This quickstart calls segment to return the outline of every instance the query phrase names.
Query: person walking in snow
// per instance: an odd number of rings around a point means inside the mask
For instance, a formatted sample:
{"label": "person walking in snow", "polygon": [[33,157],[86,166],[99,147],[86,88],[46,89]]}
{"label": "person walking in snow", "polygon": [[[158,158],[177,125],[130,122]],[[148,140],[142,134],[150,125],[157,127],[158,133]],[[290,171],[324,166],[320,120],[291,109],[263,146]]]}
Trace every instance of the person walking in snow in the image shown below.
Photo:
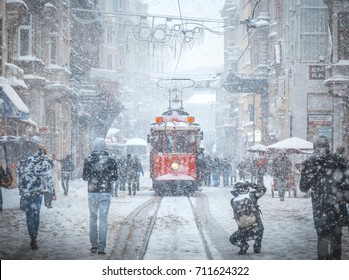
{"label": "person walking in snow", "polygon": [[[136,191],[140,191],[140,175],[141,173],[143,177],[144,175],[144,173],[142,165],[137,155],[134,155],[133,160],[133,167],[135,170],[135,176],[133,180],[134,187],[133,187]],[[134,194],[135,196],[135,193]]]}
{"label": "person walking in snow", "polygon": [[75,168],[72,159],[71,155],[67,155],[64,159],[61,160],[61,181],[62,187],[64,191],[64,195],[68,195],[69,187],[69,183],[71,175],[71,173]]}
{"label": "person walking in snow", "polygon": [[35,141],[39,142],[39,150],[33,155],[26,160],[27,167],[24,174],[20,177],[20,181],[18,185],[23,205],[26,215],[26,219],[28,231],[30,238],[30,247],[33,251],[38,249],[37,239],[40,222],[40,211],[43,198],[44,192],[48,192],[54,200],[55,198],[55,192],[51,172],[51,160],[48,158],[46,149],[39,137],[35,137]]}
{"label": "person walking in snow", "polygon": [[213,162],[210,156],[208,155],[206,155],[205,160],[205,165],[204,178],[204,182],[205,186],[210,186],[211,184],[211,176],[213,164]]}
{"label": "person walking in snow", "polygon": [[348,161],[339,155],[330,153],[330,148],[328,139],[324,136],[320,136],[314,144],[314,155],[302,163],[300,183],[300,190],[303,192],[310,192],[312,202],[314,223],[318,238],[317,247],[318,260],[337,260],[341,259],[341,249],[342,227],[349,224],[347,208],[349,201],[349,187],[348,183],[349,177]]}
{"label": "person walking in snow", "polygon": [[[234,197],[231,200],[231,205],[234,211],[234,217],[237,221],[240,214],[253,214],[254,218],[253,222],[244,225],[238,222],[238,230],[233,233],[230,237],[230,242],[234,245],[240,248],[239,255],[245,255],[249,247],[248,241],[254,240],[254,244],[253,248],[255,253],[261,253],[262,240],[264,231],[264,227],[262,222],[261,215],[257,201],[266,193],[266,187],[262,184],[256,184],[249,182],[237,182],[231,192]],[[248,197],[246,204],[241,204],[236,207],[236,202],[239,201],[247,197]],[[248,209],[249,213],[239,213],[239,211],[245,212],[244,206],[247,205],[247,202],[250,202],[250,209]]]}
{"label": "person walking in snow", "polygon": [[225,187],[229,185],[229,180],[231,173],[231,164],[227,157],[225,157],[222,162],[221,166],[222,166],[223,185]]}
{"label": "person walking in snow", "polygon": [[290,159],[287,156],[285,151],[281,151],[280,155],[273,160],[272,165],[273,176],[276,178],[277,184],[278,195],[281,201],[284,201],[285,193],[286,191],[287,181],[292,172],[292,163]]}
{"label": "person walking in snow", "polygon": [[92,246],[90,250],[91,253],[97,253],[100,255],[105,255],[107,232],[107,222],[111,199],[112,184],[117,180],[117,164],[115,160],[106,149],[106,144],[104,138],[95,138],[93,145],[93,150],[90,156],[84,159],[83,173],[82,177],[84,181],[88,181],[88,204],[90,215],[90,222],[89,226],[90,230],[90,242]]}

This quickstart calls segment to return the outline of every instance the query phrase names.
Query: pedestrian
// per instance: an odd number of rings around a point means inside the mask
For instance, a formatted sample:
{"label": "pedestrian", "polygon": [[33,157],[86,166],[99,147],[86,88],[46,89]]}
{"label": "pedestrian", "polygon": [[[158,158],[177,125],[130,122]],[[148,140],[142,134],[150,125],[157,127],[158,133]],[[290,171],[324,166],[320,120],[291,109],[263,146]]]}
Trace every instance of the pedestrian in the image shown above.
{"label": "pedestrian", "polygon": [[213,163],[211,158],[208,154],[205,158],[205,164],[204,179],[204,183],[206,186],[210,186],[211,184],[211,176]]}
{"label": "pedestrian", "polygon": [[247,162],[245,159],[242,159],[240,163],[239,163],[237,167],[239,175],[239,179],[240,181],[244,181],[246,180],[246,176]]}
{"label": "pedestrian", "polygon": [[[262,197],[266,192],[266,187],[262,184],[256,184],[249,182],[237,182],[231,192],[234,197],[231,200],[231,205],[234,211],[234,217],[238,224],[238,230],[233,233],[230,237],[230,242],[234,245],[240,248],[239,255],[245,255],[249,247],[248,241],[254,240],[254,244],[253,248],[255,253],[261,253],[262,240],[264,231],[264,228],[261,217],[261,211],[259,210],[258,199]],[[252,221],[247,223],[245,222],[239,223],[239,218],[244,215],[248,215],[253,217]]]}
{"label": "pedestrian", "polygon": [[118,160],[118,174],[119,190],[121,191],[125,191],[126,189],[127,175],[127,171],[126,158],[127,157],[123,156]]}
{"label": "pedestrian", "polygon": [[75,168],[74,163],[73,165],[72,157],[71,155],[67,155],[64,159],[61,160],[61,182],[64,193],[64,195],[68,195],[69,187],[69,183],[71,175],[71,173]]}
{"label": "pedestrian", "polygon": [[0,164],[0,212],[3,212],[3,204],[2,189],[3,187],[8,189],[9,187],[10,189],[13,183],[13,179],[12,173],[10,169],[7,165],[7,160],[6,162],[6,167],[4,168]]}
{"label": "pedestrian", "polygon": [[93,151],[84,161],[83,172],[82,179],[88,182],[88,204],[90,215],[89,227],[90,231],[90,239],[91,247],[90,252],[99,254],[100,255],[105,255],[106,242],[107,236],[107,222],[111,199],[112,184],[117,180],[117,164],[115,160],[106,149],[106,143],[104,138],[95,138],[93,145]]}
{"label": "pedestrian", "polygon": [[55,199],[55,195],[53,182],[51,172],[51,165],[50,160],[47,155],[47,151],[39,137],[35,137],[35,141],[39,143],[39,150],[25,161],[27,165],[25,173],[21,175],[19,185],[19,191],[22,198],[23,207],[25,208],[27,226],[30,239],[30,247],[33,251],[38,249],[37,239],[40,222],[40,211],[44,193],[47,192]]}
{"label": "pedestrian", "polygon": [[52,157],[52,176],[54,184],[55,192],[57,196],[58,194],[60,189],[61,181],[61,164],[59,160],[57,158],[55,154],[53,154]]}
{"label": "pedestrian", "polygon": [[264,155],[264,154],[261,153],[259,157],[256,162],[256,178],[257,184],[264,184],[264,176],[267,172],[268,168],[268,163]]}
{"label": "pedestrian", "polygon": [[202,147],[200,147],[198,152],[197,155],[197,178],[198,186],[202,186],[204,182],[204,175],[206,168],[206,164],[204,152],[205,149]]}
{"label": "pedestrian", "polygon": [[[133,182],[134,186],[133,188],[137,190],[135,191],[140,191],[140,175],[141,173],[143,177],[144,175],[144,171],[141,163],[137,155],[134,155],[133,161],[133,167],[135,170],[135,176]],[[135,196],[135,193],[134,194]]]}
{"label": "pedestrian", "polygon": [[231,179],[231,185],[234,185],[236,183],[237,179],[237,165],[235,159],[232,159],[231,162],[231,176],[230,181]]}
{"label": "pedestrian", "polygon": [[273,175],[277,181],[277,185],[278,195],[281,201],[284,201],[285,194],[287,185],[287,181],[289,177],[292,173],[292,164],[291,160],[287,157],[287,155],[285,151],[281,151],[279,156],[274,159],[272,163],[272,167]]}
{"label": "pedestrian", "polygon": [[226,156],[222,161],[222,165],[221,163],[222,168],[223,184],[224,188],[225,187],[229,185],[229,178],[231,174],[231,166],[230,162]]}
{"label": "pedestrian", "polygon": [[317,244],[317,252],[319,260],[341,260],[341,246],[342,230],[343,226],[348,226],[349,222],[348,219],[347,204],[349,203],[348,166],[348,161],[344,159],[340,154],[331,154],[328,138],[320,135],[314,144],[314,155],[302,163],[300,183],[300,190],[303,192],[310,192],[313,210],[314,225],[316,230],[318,239]]}
{"label": "pedestrian", "polygon": [[215,157],[212,166],[212,178],[214,187],[218,187],[220,184],[220,178],[222,170],[221,169],[221,163],[218,157]]}

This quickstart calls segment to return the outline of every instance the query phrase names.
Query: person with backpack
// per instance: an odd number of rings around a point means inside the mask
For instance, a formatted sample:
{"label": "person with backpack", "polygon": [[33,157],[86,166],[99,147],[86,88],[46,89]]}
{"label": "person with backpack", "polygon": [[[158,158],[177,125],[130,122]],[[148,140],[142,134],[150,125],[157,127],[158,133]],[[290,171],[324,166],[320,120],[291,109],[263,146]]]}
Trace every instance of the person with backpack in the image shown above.
{"label": "person with backpack", "polygon": [[261,248],[264,229],[261,217],[261,211],[259,210],[258,199],[262,197],[266,192],[266,187],[262,184],[256,184],[249,182],[237,182],[231,192],[234,197],[232,198],[230,203],[234,213],[234,218],[238,226],[238,230],[233,233],[230,237],[230,242],[234,245],[240,248],[239,255],[245,255],[249,247],[248,241],[254,240],[254,253],[261,253]]}
{"label": "person with backpack", "polygon": [[117,164],[113,156],[112,157],[106,149],[106,143],[104,138],[95,138],[93,145],[93,150],[90,156],[85,158],[84,162],[82,179],[88,182],[88,204],[90,215],[90,222],[89,226],[90,230],[90,239],[91,247],[90,252],[100,255],[105,255],[106,242],[107,236],[107,223],[109,208],[110,208],[112,187],[113,183],[117,180]]}
{"label": "person with backpack", "polygon": [[312,203],[314,224],[318,238],[317,245],[317,254],[319,260],[341,260],[341,247],[342,231],[343,227],[349,225],[348,212],[347,206],[349,202],[349,177],[348,173],[349,169],[348,161],[338,153],[331,153],[328,137],[321,136],[314,142],[314,155],[309,158],[302,163],[301,175],[299,188],[303,192],[308,192],[310,189],[310,194]]}

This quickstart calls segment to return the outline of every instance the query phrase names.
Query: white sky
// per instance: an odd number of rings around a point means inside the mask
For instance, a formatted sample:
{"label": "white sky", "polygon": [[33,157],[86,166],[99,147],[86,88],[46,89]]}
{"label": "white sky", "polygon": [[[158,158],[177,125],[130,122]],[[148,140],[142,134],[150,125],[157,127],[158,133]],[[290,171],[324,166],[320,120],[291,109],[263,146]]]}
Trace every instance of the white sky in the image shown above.
{"label": "white sky", "polygon": [[[186,74],[195,71],[195,73],[200,74],[200,72],[207,72],[204,68],[213,68],[220,69],[223,64],[224,47],[222,35],[216,35],[209,32],[205,32],[204,40],[203,43],[195,45],[192,49],[183,50],[179,64],[178,63],[177,73],[182,73]],[[223,7],[225,0],[217,0],[213,1],[205,0],[180,0],[181,13],[183,18],[188,17],[194,18],[217,19],[221,19],[220,15],[220,11]],[[177,0],[143,0],[143,2],[148,4],[148,14],[167,15],[180,16],[180,14]]]}

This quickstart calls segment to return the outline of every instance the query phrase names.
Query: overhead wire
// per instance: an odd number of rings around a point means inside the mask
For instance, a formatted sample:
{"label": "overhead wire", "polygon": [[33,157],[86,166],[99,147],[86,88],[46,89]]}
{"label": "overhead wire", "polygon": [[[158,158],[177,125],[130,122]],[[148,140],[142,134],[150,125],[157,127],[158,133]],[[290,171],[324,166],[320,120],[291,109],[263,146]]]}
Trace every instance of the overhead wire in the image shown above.
{"label": "overhead wire", "polygon": [[[177,60],[173,75],[172,74],[172,78],[174,78],[176,74],[178,68],[179,62],[181,58],[184,42],[181,42],[180,46],[180,50]],[[179,9],[180,18],[181,20],[183,28],[184,26],[182,14],[180,2],[180,0],[177,0],[178,7]],[[183,30],[182,32],[184,32]]]}

